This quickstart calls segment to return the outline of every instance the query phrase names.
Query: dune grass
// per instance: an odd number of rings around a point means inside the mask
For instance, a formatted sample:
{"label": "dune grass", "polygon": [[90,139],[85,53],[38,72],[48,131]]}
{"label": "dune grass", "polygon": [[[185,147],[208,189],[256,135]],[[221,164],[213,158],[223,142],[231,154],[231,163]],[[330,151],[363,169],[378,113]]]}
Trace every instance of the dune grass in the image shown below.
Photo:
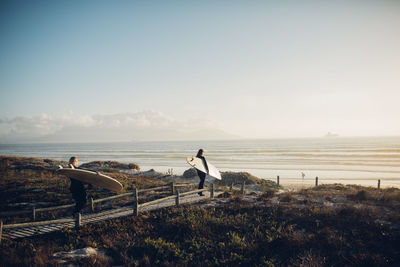
{"label": "dune grass", "polygon": [[[207,209],[199,207],[185,206],[176,207],[143,214],[138,217],[128,217],[95,224],[85,225],[81,230],[67,229],[61,232],[18,241],[6,242],[1,245],[0,255],[4,260],[3,265],[51,262],[51,253],[62,250],[70,250],[90,246],[104,249],[117,265],[168,266],[235,266],[240,265],[263,266],[322,266],[326,265],[345,266],[367,266],[393,265],[400,260],[396,245],[400,240],[399,230],[393,230],[391,226],[399,224],[398,218],[390,225],[378,223],[374,214],[366,214],[358,209],[344,208],[335,210],[319,207],[308,207],[301,209],[276,205],[269,206],[252,204],[238,198],[233,198],[224,205]],[[5,257],[5,251],[9,251],[13,257]]]}
{"label": "dune grass", "polygon": [[[400,203],[400,189],[378,189],[364,187],[336,185],[324,185],[324,186],[279,194],[273,190],[254,197],[257,202],[253,202],[243,197],[236,191],[224,193],[219,205],[207,208],[185,205],[142,214],[137,217],[126,217],[94,224],[85,225],[79,230],[66,228],[62,231],[19,240],[5,241],[0,246],[0,266],[32,266],[57,265],[52,256],[55,252],[72,250],[88,246],[103,249],[112,260],[99,256],[79,260],[76,264],[83,266],[105,266],[109,265],[140,266],[236,266],[240,265],[259,266],[395,266],[400,260],[397,246],[400,242],[400,216],[398,212]],[[12,170],[3,168],[0,185],[10,199],[17,201],[42,201],[55,202],[68,197],[68,189],[60,189],[61,177],[57,178],[51,171],[43,172],[36,170]],[[141,177],[134,178],[117,172],[109,174],[126,183],[127,190],[136,187],[149,187],[163,182]],[[39,188],[48,188],[46,192],[34,191]],[[47,196],[48,192],[60,193]]]}
{"label": "dune grass", "polygon": [[[0,156],[0,212],[31,210],[34,205],[36,208],[56,206],[74,203],[69,189],[70,183],[69,178],[58,174],[56,170],[59,164],[65,165],[65,162],[37,158]],[[164,185],[164,181],[138,176],[131,176],[127,174],[118,172],[113,169],[109,172],[102,172],[120,181],[125,186],[121,193],[128,192],[132,192],[135,187],[139,189]],[[71,215],[73,208],[63,210],[39,213],[37,215],[37,219],[52,219]],[[87,190],[87,194],[95,199],[107,197],[116,194],[112,192],[98,188],[92,188]],[[0,218],[6,223],[16,223],[29,221],[31,217],[27,216],[11,217]],[[130,199],[126,198],[102,203],[103,208],[108,205],[118,205],[129,204]],[[166,194],[161,192],[158,195],[148,196],[150,200]],[[88,204],[82,212],[88,212],[89,209]],[[96,206],[100,207],[100,204]]]}

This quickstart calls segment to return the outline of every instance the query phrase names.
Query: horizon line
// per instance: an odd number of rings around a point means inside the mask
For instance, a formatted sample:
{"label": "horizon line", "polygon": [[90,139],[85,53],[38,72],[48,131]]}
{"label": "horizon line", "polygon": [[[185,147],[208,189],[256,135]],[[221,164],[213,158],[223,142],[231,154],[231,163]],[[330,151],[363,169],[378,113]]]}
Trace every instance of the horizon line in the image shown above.
{"label": "horizon line", "polygon": [[42,144],[90,144],[113,143],[134,143],[163,142],[207,142],[230,141],[246,141],[269,140],[284,140],[307,139],[318,139],[331,140],[345,138],[400,138],[400,135],[379,135],[363,136],[351,135],[345,136],[340,135],[336,136],[324,136],[292,137],[269,137],[265,138],[253,137],[234,138],[218,139],[198,139],[176,140],[143,140],[109,141],[93,141],[95,142],[87,141],[48,141],[14,142],[8,142],[2,143],[0,140],[0,145],[5,145]]}

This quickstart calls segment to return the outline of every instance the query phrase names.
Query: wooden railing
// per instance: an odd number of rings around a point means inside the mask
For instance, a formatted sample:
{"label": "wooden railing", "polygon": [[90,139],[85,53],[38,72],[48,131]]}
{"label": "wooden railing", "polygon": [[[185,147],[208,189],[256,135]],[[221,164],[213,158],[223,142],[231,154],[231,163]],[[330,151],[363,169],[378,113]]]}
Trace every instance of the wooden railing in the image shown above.
{"label": "wooden railing", "polygon": [[[318,187],[319,185],[319,178],[317,175],[315,178],[315,187]],[[377,189],[380,189],[381,187],[381,181],[379,178],[377,181]],[[277,176],[276,181],[277,185],[280,186],[280,180],[281,182],[280,176]]]}
{"label": "wooden railing", "polygon": [[[180,198],[184,196],[201,193],[201,192],[210,191],[210,198],[214,198],[214,186],[215,185],[211,184],[209,189],[203,189],[180,193],[176,187],[183,187],[189,185],[177,184],[172,183],[167,185],[163,186],[144,189],[139,190],[135,188],[132,192],[114,196],[104,198],[95,200],[91,199],[91,210],[94,211],[94,204],[106,201],[129,196],[133,196],[134,203],[132,209],[135,216],[139,214],[141,208],[151,205],[163,202],[167,200],[175,199],[176,206],[180,204]],[[11,224],[3,224],[3,221],[0,221],[0,243],[1,240],[3,229],[11,229],[16,228],[36,226],[56,224],[67,223],[75,223],[75,227],[78,228],[81,226],[81,213],[78,213],[76,218],[64,219],[59,219],[53,220],[23,223]],[[140,193],[158,190],[162,190],[163,189],[171,189],[171,195],[166,197],[143,203],[140,204],[139,201],[138,193]],[[67,208],[75,206],[74,204],[68,204],[70,205],[65,205],[45,208],[33,209],[32,216],[34,220],[36,216],[36,212],[56,210]],[[9,214],[18,215],[31,213],[31,211],[22,211],[18,212],[13,212],[1,213],[4,214]],[[105,212],[113,213],[127,209],[127,207],[116,209],[110,210]]]}
{"label": "wooden railing", "polygon": [[[32,220],[35,221],[37,213],[42,212],[57,210],[65,209],[70,208],[75,206],[75,204],[68,204],[64,205],[43,208],[39,208],[33,207],[31,210],[19,211],[0,212],[0,217],[6,217],[23,215],[27,214],[31,214]],[[92,212],[94,210],[94,204],[125,197],[131,196],[135,193],[132,192],[117,195],[98,199],[89,198],[89,204]],[[172,194],[174,194],[174,188],[187,186],[187,184],[177,184],[171,183],[166,185],[157,187],[142,189],[138,190],[138,192],[146,192],[165,189],[170,189]]]}

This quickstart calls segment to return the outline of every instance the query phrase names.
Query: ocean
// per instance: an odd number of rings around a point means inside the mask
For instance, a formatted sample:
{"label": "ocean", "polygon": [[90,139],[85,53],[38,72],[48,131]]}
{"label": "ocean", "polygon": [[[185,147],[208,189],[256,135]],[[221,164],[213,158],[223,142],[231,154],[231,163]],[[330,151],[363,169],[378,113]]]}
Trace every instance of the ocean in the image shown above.
{"label": "ocean", "polygon": [[[138,163],[142,170],[154,169],[161,172],[166,172],[171,168],[175,174],[181,174],[190,167],[186,162],[186,157],[194,156],[199,148],[204,148],[207,160],[222,171],[245,171],[260,178],[276,181],[276,177],[280,175],[280,184],[299,184],[312,185],[318,175],[320,184],[327,183],[339,183],[369,185],[375,186],[380,178],[382,187],[389,186],[400,187],[400,137],[326,137],[324,138],[278,139],[219,141],[142,142],[108,143],[54,143],[20,144],[0,144],[0,154],[5,155],[30,156],[63,160],[67,160],[72,156],[78,156],[80,164],[96,160],[111,160],[128,163],[133,162]],[[302,171],[306,175],[302,180]]]}

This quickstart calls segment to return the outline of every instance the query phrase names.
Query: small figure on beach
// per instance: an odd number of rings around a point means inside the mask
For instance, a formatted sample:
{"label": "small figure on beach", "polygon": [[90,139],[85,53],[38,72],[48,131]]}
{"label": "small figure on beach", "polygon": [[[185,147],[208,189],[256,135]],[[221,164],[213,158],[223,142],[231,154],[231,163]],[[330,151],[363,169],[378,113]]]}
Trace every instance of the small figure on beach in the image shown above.
{"label": "small figure on beach", "polygon": [[303,181],[305,177],[306,176],[304,172],[301,172],[302,178]]}
{"label": "small figure on beach", "polygon": [[[206,173],[203,172],[196,169],[198,175],[200,179],[199,185],[198,189],[203,189],[205,179],[206,175]],[[206,159],[205,158],[203,155],[204,152],[203,149],[199,149],[197,154],[196,157],[202,159],[204,165],[207,171],[207,175],[208,173],[209,175],[209,171]],[[198,194],[201,196],[203,196],[203,193],[201,192]]]}
{"label": "small figure on beach", "polygon": [[[75,199],[76,206],[75,204],[74,214],[80,212],[85,205],[87,201],[87,196],[86,189],[83,183],[82,182],[72,178],[70,178],[71,183],[70,188],[74,201]],[[76,157],[71,157],[69,161],[69,162],[68,166],[73,169],[78,169],[78,158]],[[91,185],[89,185],[89,188],[91,188]],[[99,172],[96,173],[99,174]]]}

